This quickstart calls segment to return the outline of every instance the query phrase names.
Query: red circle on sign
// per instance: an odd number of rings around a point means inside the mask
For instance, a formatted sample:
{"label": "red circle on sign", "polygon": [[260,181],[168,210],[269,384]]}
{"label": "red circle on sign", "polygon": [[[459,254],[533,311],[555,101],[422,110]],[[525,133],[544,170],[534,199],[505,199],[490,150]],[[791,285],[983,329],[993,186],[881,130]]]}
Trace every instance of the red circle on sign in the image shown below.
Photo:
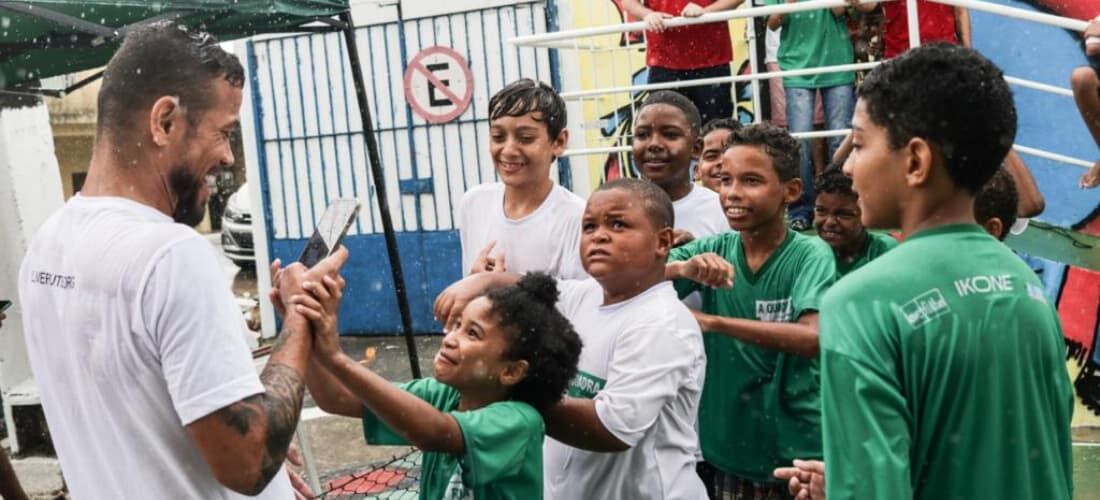
{"label": "red circle on sign", "polygon": [[[448,47],[438,46],[433,46],[420,51],[409,63],[404,80],[404,87],[406,100],[414,111],[426,121],[437,124],[449,122],[462,114],[468,107],[472,99],[474,82],[472,73],[467,62],[459,53]],[[452,61],[460,70],[465,81],[465,88],[461,96],[457,94],[424,65],[424,61],[428,56],[441,55],[446,60]],[[416,95],[412,86],[412,79],[418,74],[423,76],[428,81],[428,85],[447,97],[453,104],[453,108],[442,112],[432,110],[429,103],[419,102],[425,97]]]}

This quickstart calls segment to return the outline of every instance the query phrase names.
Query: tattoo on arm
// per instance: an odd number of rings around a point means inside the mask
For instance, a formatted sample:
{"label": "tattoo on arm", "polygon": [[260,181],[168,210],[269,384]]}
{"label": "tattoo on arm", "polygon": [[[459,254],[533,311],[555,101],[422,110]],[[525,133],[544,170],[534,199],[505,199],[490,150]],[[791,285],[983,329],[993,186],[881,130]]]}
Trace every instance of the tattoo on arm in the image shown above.
{"label": "tattoo on arm", "polygon": [[[253,491],[260,493],[278,471],[284,462],[287,450],[298,423],[304,392],[304,380],[296,370],[285,364],[270,361],[260,376],[265,392],[242,400],[229,406],[222,414],[226,424],[243,436],[258,426],[266,429],[264,441],[265,445],[258,481]],[[285,338],[295,334],[293,330],[285,330],[279,337],[273,352],[278,351],[285,342]]]}

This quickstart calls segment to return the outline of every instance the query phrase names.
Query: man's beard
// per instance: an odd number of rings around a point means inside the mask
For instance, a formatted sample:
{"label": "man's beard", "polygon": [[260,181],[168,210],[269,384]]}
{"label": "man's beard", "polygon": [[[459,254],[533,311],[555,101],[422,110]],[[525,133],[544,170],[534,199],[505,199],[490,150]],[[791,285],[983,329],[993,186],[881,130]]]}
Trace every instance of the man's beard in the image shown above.
{"label": "man's beard", "polygon": [[168,179],[168,188],[176,200],[172,216],[175,222],[194,227],[202,221],[205,215],[205,200],[199,200],[200,191],[205,182],[205,178],[197,178],[190,174],[188,168],[182,165],[178,165],[169,172]]}

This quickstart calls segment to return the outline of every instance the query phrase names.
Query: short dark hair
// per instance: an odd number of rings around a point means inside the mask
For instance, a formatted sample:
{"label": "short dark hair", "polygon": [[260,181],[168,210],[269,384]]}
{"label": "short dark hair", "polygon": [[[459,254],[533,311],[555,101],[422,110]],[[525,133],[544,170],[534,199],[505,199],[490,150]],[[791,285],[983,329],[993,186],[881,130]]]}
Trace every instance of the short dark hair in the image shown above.
{"label": "short dark hair", "polygon": [[524,402],[541,411],[548,409],[560,400],[576,374],[582,342],[570,322],[555,307],[559,294],[555,280],[545,273],[536,272],[524,275],[516,285],[492,290],[485,294],[491,305],[490,312],[497,317],[508,338],[508,345],[504,353],[505,358],[512,361],[525,360],[529,364],[526,375],[509,393],[511,399]]}
{"label": "short dark hair", "polygon": [[954,183],[975,194],[998,169],[1013,143],[1017,126],[1017,117],[1012,94],[999,68],[975,50],[954,45],[938,43],[915,48],[875,68],[859,87],[858,94],[865,101],[870,120],[886,129],[891,147],[897,149],[916,136],[938,146],[945,166]]}
{"label": "short dark hair", "polygon": [[1009,230],[1017,220],[1018,196],[1017,188],[1013,179],[1004,169],[999,169],[981,188],[976,194],[974,201],[974,216],[978,223],[983,225],[989,220],[995,217],[1002,221],[1002,233],[996,236],[1002,241],[1008,234]]}
{"label": "short dark hair", "polygon": [[152,106],[155,101],[164,96],[177,96],[180,106],[187,110],[186,116],[189,124],[194,125],[212,103],[211,85],[220,77],[239,89],[244,85],[244,70],[236,56],[226,52],[219,46],[216,38],[204,32],[191,30],[173,22],[162,21],[139,27],[128,33],[119,49],[107,64],[98,96],[97,132],[111,132],[130,129],[138,124],[134,122],[136,112]]}
{"label": "short dark hair", "polygon": [[517,117],[536,112],[542,115],[537,119],[545,125],[551,141],[557,139],[565,128],[567,121],[567,111],[564,101],[553,88],[542,82],[524,78],[511,83],[492,96],[489,102],[489,117],[490,121],[506,116]]}
{"label": "short dark hair", "polygon": [[704,137],[708,134],[716,130],[727,130],[731,132],[738,130],[743,127],[739,120],[731,118],[717,118],[711,120],[704,125],[703,126],[700,133],[700,137]]}
{"label": "short dark hair", "polygon": [[743,127],[731,133],[726,142],[727,149],[737,145],[759,147],[771,158],[773,167],[781,181],[787,181],[800,176],[800,169],[799,142],[795,139],[785,130],[767,122],[763,122]]}
{"label": "short dark hair", "polygon": [[619,178],[602,184],[596,190],[597,192],[619,189],[629,192],[642,202],[643,208],[650,221],[658,230],[673,227],[675,222],[673,205],[671,199],[665,191],[655,184],[649,181],[632,178]]}
{"label": "short dark hair", "polygon": [[839,166],[831,165],[823,172],[814,179],[814,193],[819,194],[825,193],[844,196],[857,197],[857,194],[853,191],[851,178],[844,174]]}
{"label": "short dark hair", "polygon": [[689,125],[692,134],[696,137],[701,137],[700,133],[701,127],[701,116],[699,111],[693,102],[682,94],[669,90],[659,90],[650,93],[645,99],[639,112],[648,106],[662,104],[674,107],[681,111],[684,115]]}

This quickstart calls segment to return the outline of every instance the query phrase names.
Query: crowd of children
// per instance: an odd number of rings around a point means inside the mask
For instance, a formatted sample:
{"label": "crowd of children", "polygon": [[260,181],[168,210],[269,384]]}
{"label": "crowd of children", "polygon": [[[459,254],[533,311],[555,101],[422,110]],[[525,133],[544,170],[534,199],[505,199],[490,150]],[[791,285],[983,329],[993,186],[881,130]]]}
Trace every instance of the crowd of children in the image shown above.
{"label": "crowd of children", "polygon": [[[702,124],[694,103],[675,92],[655,92],[645,101],[634,125],[634,159],[643,178],[607,181],[583,203],[549,179],[549,168],[567,138],[564,104],[552,88],[526,79],[507,86],[490,100],[490,148],[501,183],[472,188],[463,201],[462,236],[466,277],[444,290],[432,307],[446,334],[433,363],[434,377],[394,386],[340,352],[335,325],[343,281],[327,277],[290,301],[314,323],[316,346],[307,383],[323,410],[361,419],[368,444],[412,443],[424,451],[421,499],[483,498],[734,499],[801,498],[1068,498],[1072,490],[1069,431],[1072,396],[1062,357],[1060,324],[1037,279],[999,240],[1013,224],[1019,204],[1014,178],[1000,167],[1015,133],[1015,106],[999,69],[971,49],[936,44],[909,52],[874,70],[857,92],[850,157],[815,178],[814,237],[788,228],[785,215],[804,193],[799,141],[770,123],[744,126],[724,119]],[[951,67],[968,68],[952,80],[938,76]],[[697,159],[699,185],[692,182],[691,163]],[[900,230],[902,245],[881,230]],[[986,473],[999,477],[993,484],[976,478]]]}

